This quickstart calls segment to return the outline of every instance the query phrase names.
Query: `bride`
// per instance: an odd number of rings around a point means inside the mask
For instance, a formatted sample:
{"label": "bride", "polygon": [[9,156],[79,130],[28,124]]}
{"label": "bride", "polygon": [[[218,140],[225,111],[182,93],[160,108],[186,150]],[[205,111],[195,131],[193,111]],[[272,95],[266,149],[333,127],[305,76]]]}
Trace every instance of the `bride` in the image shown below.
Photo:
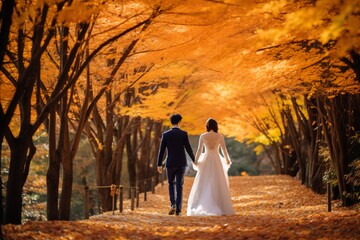
{"label": "bride", "polygon": [[[231,163],[225,144],[223,135],[218,133],[218,125],[216,121],[210,118],[207,122],[206,125],[207,132],[202,134],[200,137],[194,165],[193,166],[197,173],[188,199],[187,216],[200,216],[233,215],[234,211],[232,206],[229,187],[229,182],[227,172]],[[219,152],[219,147],[221,148],[223,157]],[[206,151],[202,153],[204,146]]]}

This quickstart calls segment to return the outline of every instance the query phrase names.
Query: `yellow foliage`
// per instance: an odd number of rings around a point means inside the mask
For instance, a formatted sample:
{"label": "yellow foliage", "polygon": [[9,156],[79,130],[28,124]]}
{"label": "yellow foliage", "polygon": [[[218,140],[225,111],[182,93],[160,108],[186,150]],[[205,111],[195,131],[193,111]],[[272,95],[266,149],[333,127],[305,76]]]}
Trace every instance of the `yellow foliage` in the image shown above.
{"label": "yellow foliage", "polygon": [[264,147],[263,149],[262,145],[259,144],[253,149],[257,156],[258,155],[260,155],[263,151],[264,153]]}
{"label": "yellow foliage", "polygon": [[[359,47],[359,38],[360,20],[356,14],[359,9],[359,0],[319,0],[314,4],[304,1],[241,1],[237,0],[215,1],[146,0],[138,1],[82,1],[76,0],[62,10],[57,17],[58,24],[65,24],[70,27],[72,33],[68,40],[70,46],[74,44],[74,37],[77,23],[90,20],[95,21],[89,41],[90,52],[107,39],[131,27],[150,16],[153,12],[154,7],[159,6],[164,13],[154,18],[145,31],[133,31],[107,47],[93,59],[90,65],[90,75],[94,96],[100,90],[119,59],[132,41],[139,39],[134,50],[113,78],[112,84],[104,87],[114,95],[120,94],[116,109],[118,114],[139,115],[156,119],[167,120],[170,114],[178,112],[184,116],[184,128],[194,135],[203,132],[206,120],[210,117],[218,120],[221,133],[241,139],[250,139],[265,144],[279,139],[280,131],[274,122],[273,117],[280,123],[280,117],[270,115],[269,109],[277,113],[279,109],[276,94],[299,97],[320,94],[337,94],[345,92],[359,92],[359,86],[354,80],[354,71],[340,71],[339,66],[343,67],[338,58],[346,55],[349,49]],[[50,45],[41,62],[41,77],[47,89],[47,94],[51,94],[59,75],[56,39]],[[9,49],[17,49],[16,36],[19,27],[31,28],[30,20],[35,18],[38,7],[42,5],[42,1],[31,3],[20,1],[18,7],[23,10],[13,16],[17,24],[11,30]],[[0,75],[1,102],[5,110],[14,89],[4,75]],[[134,88],[135,94],[131,107],[123,107],[124,92]],[[83,101],[84,95],[80,90],[85,89],[85,76],[81,76],[77,83],[78,95],[77,103]],[[26,59],[30,59],[32,41],[26,39],[24,55]],[[266,136],[253,125],[258,121],[266,125]],[[17,71],[15,66],[4,66],[17,79]],[[106,108],[105,99],[100,99],[99,106],[104,113]],[[49,1],[51,8],[50,14],[55,14],[54,1]],[[321,45],[336,40],[329,48]],[[331,73],[327,78],[322,77],[325,71]],[[72,106],[75,112],[80,112],[79,107]],[[5,55],[6,62],[12,61]],[[42,92],[44,99],[46,93]]]}
{"label": "yellow foliage", "polygon": [[[360,9],[360,1],[356,1],[348,0],[341,4],[341,9],[339,14],[334,17],[333,18],[331,24],[327,27],[324,30],[320,36],[320,38],[321,42],[325,44],[326,43],[331,40],[335,40],[338,39],[345,30],[350,30],[349,25],[352,26],[356,25],[354,26],[360,27],[359,22],[348,22],[347,20],[352,17],[351,15]],[[355,31],[358,32],[359,30]]]}

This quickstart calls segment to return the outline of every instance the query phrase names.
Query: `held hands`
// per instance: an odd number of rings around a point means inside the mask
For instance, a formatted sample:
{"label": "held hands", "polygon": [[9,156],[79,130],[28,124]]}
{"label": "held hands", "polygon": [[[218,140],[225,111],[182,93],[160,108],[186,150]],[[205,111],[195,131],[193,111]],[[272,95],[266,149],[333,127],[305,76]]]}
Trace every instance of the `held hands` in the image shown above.
{"label": "held hands", "polygon": [[162,166],[158,166],[157,169],[158,173],[162,173]]}

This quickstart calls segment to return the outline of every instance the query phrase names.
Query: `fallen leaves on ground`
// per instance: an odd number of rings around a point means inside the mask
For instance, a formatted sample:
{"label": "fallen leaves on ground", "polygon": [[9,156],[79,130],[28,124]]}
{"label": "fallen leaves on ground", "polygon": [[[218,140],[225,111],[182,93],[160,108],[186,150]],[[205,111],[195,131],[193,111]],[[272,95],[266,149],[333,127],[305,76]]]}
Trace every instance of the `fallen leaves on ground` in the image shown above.
{"label": "fallen leaves on ground", "polygon": [[326,195],[317,195],[294,179],[288,176],[244,176],[230,178],[230,184],[233,204],[237,215],[231,216],[207,217],[186,217],[187,198],[194,178],[185,178],[183,212],[183,216],[171,216],[167,215],[169,204],[167,186],[157,186],[155,194],[148,193],[147,201],[140,200],[140,207],[130,212],[130,201],[125,202],[123,214],[116,211],[114,215],[110,212],[92,217],[88,220],[67,222],[63,221],[29,222],[22,225],[7,225],[2,227],[6,239],[24,240],[29,239],[222,239],[317,239],[321,240],[332,239],[360,239],[360,211],[353,208],[348,209],[338,206],[338,202],[333,203],[333,212],[327,212]]}

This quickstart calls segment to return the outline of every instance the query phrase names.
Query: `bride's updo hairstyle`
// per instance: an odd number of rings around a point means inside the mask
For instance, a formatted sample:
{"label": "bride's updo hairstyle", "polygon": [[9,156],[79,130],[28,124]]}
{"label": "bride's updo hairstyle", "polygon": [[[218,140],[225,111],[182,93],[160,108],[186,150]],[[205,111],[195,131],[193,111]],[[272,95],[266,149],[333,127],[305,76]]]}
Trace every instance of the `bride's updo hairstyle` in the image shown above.
{"label": "bride's updo hairstyle", "polygon": [[207,132],[210,132],[212,130],[217,133],[218,131],[218,125],[216,121],[214,119],[210,118],[207,121],[206,126]]}

